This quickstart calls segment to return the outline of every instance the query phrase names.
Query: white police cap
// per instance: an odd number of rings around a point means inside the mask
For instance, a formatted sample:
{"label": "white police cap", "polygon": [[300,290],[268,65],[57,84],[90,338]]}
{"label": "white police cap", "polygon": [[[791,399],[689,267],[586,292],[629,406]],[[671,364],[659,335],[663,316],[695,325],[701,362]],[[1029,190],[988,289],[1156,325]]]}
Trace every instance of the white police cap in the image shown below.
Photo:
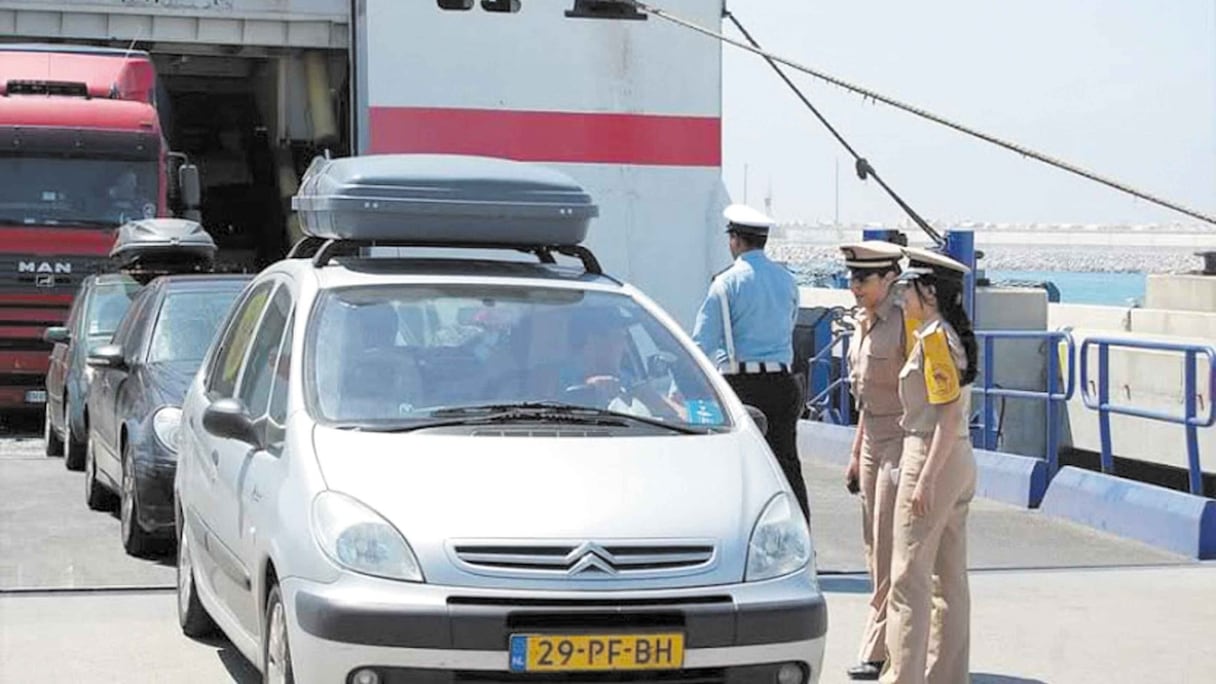
{"label": "white police cap", "polygon": [[723,215],[728,224],[726,229],[727,233],[735,232],[762,237],[766,237],[775,223],[770,217],[744,204],[732,204],[724,210]]}
{"label": "white police cap", "polygon": [[890,242],[879,240],[869,240],[858,243],[845,244],[839,247],[844,256],[846,268],[855,269],[870,269],[891,268],[897,266],[904,255],[903,249],[898,245]]}
{"label": "white police cap", "polygon": [[962,263],[936,251],[914,247],[904,247],[903,251],[909,260],[909,268],[897,279],[902,281],[911,280],[927,275],[933,275],[940,278],[946,278],[961,280],[971,269]]}

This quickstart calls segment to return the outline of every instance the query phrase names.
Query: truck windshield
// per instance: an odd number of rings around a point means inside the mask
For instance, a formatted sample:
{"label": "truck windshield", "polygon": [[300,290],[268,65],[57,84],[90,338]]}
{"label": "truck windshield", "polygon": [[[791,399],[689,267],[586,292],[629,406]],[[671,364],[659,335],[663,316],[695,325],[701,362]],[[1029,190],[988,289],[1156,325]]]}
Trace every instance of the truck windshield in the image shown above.
{"label": "truck windshield", "polygon": [[69,225],[114,226],[130,220],[155,216],[157,209],[158,166],[155,161],[110,160],[104,159],[0,156],[0,177],[6,180],[0,184],[0,224],[17,225]]}

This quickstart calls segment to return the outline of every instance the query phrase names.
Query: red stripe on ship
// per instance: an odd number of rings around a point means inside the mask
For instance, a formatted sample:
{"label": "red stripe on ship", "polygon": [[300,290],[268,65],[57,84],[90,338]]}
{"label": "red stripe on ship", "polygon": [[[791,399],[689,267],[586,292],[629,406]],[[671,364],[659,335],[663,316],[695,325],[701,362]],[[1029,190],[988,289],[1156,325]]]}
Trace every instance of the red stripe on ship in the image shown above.
{"label": "red stripe on ship", "polygon": [[113,231],[95,228],[72,228],[50,227],[26,228],[0,227],[0,252],[54,256],[88,256],[107,255],[113,244],[115,236]]}
{"label": "red stripe on ship", "polygon": [[369,115],[369,153],[436,153],[486,155],[526,161],[674,166],[716,167],[721,165],[721,120],[717,117],[680,116],[403,107],[371,107]]}

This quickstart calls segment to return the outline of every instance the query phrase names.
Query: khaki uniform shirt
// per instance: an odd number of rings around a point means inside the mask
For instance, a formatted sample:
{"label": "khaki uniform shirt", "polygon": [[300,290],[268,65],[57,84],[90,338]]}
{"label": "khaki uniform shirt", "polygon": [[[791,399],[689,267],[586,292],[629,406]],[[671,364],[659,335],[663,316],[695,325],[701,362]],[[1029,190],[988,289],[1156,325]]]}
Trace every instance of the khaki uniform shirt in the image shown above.
{"label": "khaki uniform shirt", "polygon": [[863,311],[860,318],[857,332],[851,339],[849,353],[849,370],[851,390],[866,420],[866,430],[872,437],[880,439],[901,434],[898,418],[903,412],[898,393],[900,368],[904,365],[906,353],[904,320],[901,311],[895,304],[894,289],[871,315]]}
{"label": "khaki uniform shirt", "polygon": [[957,428],[959,437],[968,437],[971,396],[969,387],[960,387],[960,379],[966,366],[966,355],[960,337],[946,321],[936,320],[918,327],[914,334],[912,349],[900,373],[899,394],[903,410],[901,425],[907,434],[931,436],[936,426],[941,405],[957,400],[962,401],[962,419]]}

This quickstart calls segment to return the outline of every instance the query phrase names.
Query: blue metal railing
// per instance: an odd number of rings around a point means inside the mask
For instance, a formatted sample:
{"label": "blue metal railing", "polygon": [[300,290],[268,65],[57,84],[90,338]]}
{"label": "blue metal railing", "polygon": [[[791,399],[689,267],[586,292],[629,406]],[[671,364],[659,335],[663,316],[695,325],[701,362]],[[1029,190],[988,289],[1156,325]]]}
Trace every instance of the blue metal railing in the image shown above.
{"label": "blue metal railing", "polygon": [[[809,381],[808,386],[818,391],[806,401],[806,406],[812,414],[812,418],[839,425],[850,424],[849,410],[851,399],[847,351],[851,335],[848,331],[830,337],[826,343],[818,345],[815,355],[810,358],[808,371]],[[834,350],[840,345],[839,375],[833,380],[829,379],[834,362]]]}
{"label": "blue metal railing", "polygon": [[[1216,349],[1209,345],[1160,342],[1098,337],[1085,339],[1080,349],[1082,396],[1085,407],[1098,411],[1101,448],[1101,468],[1104,473],[1114,474],[1110,419],[1111,413],[1183,425],[1186,431],[1189,482],[1190,494],[1203,495],[1202,473],[1200,467],[1198,429],[1213,426],[1216,422],[1216,406],[1212,406],[1213,391],[1216,387]],[[1112,347],[1142,351],[1159,351],[1179,353],[1185,355],[1183,415],[1112,403],[1110,396],[1109,352]],[[1197,405],[1199,397],[1196,363],[1201,355],[1208,360],[1206,416],[1200,416]],[[1089,391],[1090,379],[1088,353],[1094,345],[1098,350],[1098,377],[1096,383],[1097,397]]]}
{"label": "blue metal railing", "polygon": [[[983,395],[980,447],[990,451],[996,449],[996,431],[992,428],[996,421],[994,397],[1030,399],[1046,403],[1046,435],[1045,454],[1049,481],[1058,470],[1064,404],[1074,395],[1076,382],[1075,363],[1075,344],[1070,334],[1062,331],[993,330],[975,332],[983,351],[982,370],[972,391]],[[1001,388],[995,385],[995,368],[994,341],[999,340],[1035,340],[1046,343],[1049,347],[1046,366],[1046,391]],[[1064,386],[1061,390],[1059,346],[1062,342],[1066,345],[1067,372]]]}

